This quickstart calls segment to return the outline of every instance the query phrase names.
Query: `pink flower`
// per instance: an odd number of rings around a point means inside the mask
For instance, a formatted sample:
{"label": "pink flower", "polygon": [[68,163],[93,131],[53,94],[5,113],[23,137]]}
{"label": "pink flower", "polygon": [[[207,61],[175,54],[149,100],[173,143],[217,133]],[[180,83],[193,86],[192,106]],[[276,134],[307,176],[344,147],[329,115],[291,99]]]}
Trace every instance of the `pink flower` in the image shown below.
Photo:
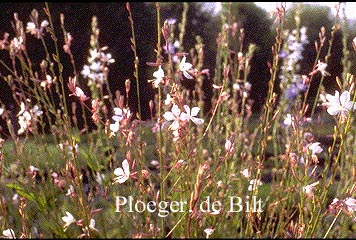
{"label": "pink flower", "polygon": [[73,93],[68,96],[71,96],[73,95],[79,97],[80,101],[84,102],[86,100],[90,98],[88,97],[84,94],[84,93],[82,89],[76,86],[76,77],[72,78],[69,78],[68,89],[69,87],[69,90]]}

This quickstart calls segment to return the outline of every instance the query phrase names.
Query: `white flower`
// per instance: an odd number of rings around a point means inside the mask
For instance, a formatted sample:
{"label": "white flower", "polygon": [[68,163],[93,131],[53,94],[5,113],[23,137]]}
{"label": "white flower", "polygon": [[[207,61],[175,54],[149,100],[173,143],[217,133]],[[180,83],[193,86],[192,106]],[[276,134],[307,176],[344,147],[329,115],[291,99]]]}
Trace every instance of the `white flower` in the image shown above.
{"label": "white flower", "polygon": [[15,193],[12,198],[12,200],[14,204],[18,204],[19,200],[19,195],[16,193]]}
{"label": "white flower", "polygon": [[41,28],[44,28],[48,26],[49,24],[50,23],[46,20],[45,20],[41,22]]}
{"label": "white flower", "polygon": [[83,70],[81,72],[82,75],[86,78],[90,75],[91,71],[89,66],[88,65],[84,65],[83,68]]}
{"label": "white flower", "polygon": [[263,183],[258,179],[252,179],[251,181],[250,179],[250,184],[248,188],[248,191],[252,191],[256,189],[257,187],[262,185]]}
{"label": "white flower", "polygon": [[182,71],[184,76],[189,79],[193,79],[193,77],[188,73],[188,69],[189,71],[192,67],[192,64],[191,63],[187,63],[186,60],[186,56],[184,56],[181,61],[179,65],[179,70]]}
{"label": "white flower", "polygon": [[70,185],[68,190],[67,191],[66,196],[70,196],[74,194],[75,193],[73,185]]}
{"label": "white flower", "polygon": [[78,147],[79,147],[77,143],[74,145],[74,149],[73,146],[68,145],[70,146],[68,146],[70,153],[73,152],[73,149],[75,153],[78,153]]}
{"label": "white flower", "polygon": [[354,214],[354,213],[356,210],[356,199],[348,197],[343,200],[339,200],[338,198],[334,198],[333,202],[330,205],[331,208],[336,208],[336,209],[341,207],[347,214]]}
{"label": "white flower", "polygon": [[78,97],[82,100],[83,100],[83,101],[87,99],[87,97],[84,93],[82,89],[78,87],[76,87],[75,90],[76,91],[72,94]]}
{"label": "white flower", "polygon": [[349,212],[356,211],[356,199],[354,199],[349,197],[345,199],[344,201],[345,205],[346,203],[347,209]]}
{"label": "white flower", "polygon": [[179,48],[180,44],[178,40],[175,40],[175,42],[173,44],[175,48]]}
{"label": "white flower", "polygon": [[102,61],[103,61],[109,64],[112,63],[116,62],[114,61],[116,60],[112,58],[112,54],[110,53],[105,54],[105,52],[104,54],[102,51],[101,56]]}
{"label": "white flower", "polygon": [[353,108],[353,109],[356,109],[356,103],[353,107],[353,102],[351,101],[350,100],[350,94],[348,91],[344,91],[340,96],[338,91],[336,90],[334,96],[329,94],[326,94],[326,99],[328,102],[322,104],[328,107],[327,112],[331,115],[340,115],[342,119],[345,119],[348,112],[349,111]]}
{"label": "white flower", "polygon": [[185,165],[187,165],[187,162],[185,160],[181,159],[179,160],[178,160],[174,166],[174,168],[179,168]]}
{"label": "white flower", "polygon": [[173,141],[176,142],[179,138],[179,131],[180,130],[176,129],[172,131],[173,137]]}
{"label": "white flower", "polygon": [[224,187],[224,183],[220,180],[217,182],[217,187],[221,187],[220,188]]}
{"label": "white flower", "polygon": [[249,169],[245,169],[241,171],[241,174],[246,178],[250,178],[251,177],[251,173],[250,173]]}
{"label": "white flower", "polygon": [[19,116],[18,118],[18,122],[20,126],[20,130],[19,128],[18,133],[20,135],[25,132],[25,131],[31,124],[31,120],[32,118],[29,112],[28,111],[24,111],[26,112],[23,112],[22,116]]}
{"label": "white flower", "polygon": [[98,57],[100,56],[100,55],[96,48],[94,49],[90,49],[89,51],[90,53],[90,57],[88,58],[88,62],[91,63]]}
{"label": "white flower", "polygon": [[249,91],[251,90],[252,84],[248,82],[245,82],[244,85],[245,89]]}
{"label": "white flower", "polygon": [[227,139],[225,143],[225,148],[226,152],[231,153],[234,149],[233,145],[231,141]]}
{"label": "white flower", "polygon": [[130,118],[131,114],[131,113],[130,109],[126,109],[126,108],[123,109],[116,107],[112,110],[114,110],[114,117],[113,115],[112,119],[117,122],[121,122],[123,119],[127,119]]}
{"label": "white flower", "polygon": [[185,105],[184,104],[184,108],[186,112],[187,116],[183,113],[183,118],[187,118],[193,121],[196,125],[200,125],[204,123],[204,120],[200,118],[198,118],[196,117],[198,113],[200,110],[200,108],[198,107],[193,107],[191,110],[189,106]]}
{"label": "white flower", "polygon": [[46,76],[46,80],[42,81],[41,80],[40,86],[44,88],[49,87],[50,87],[53,82],[53,80],[51,76],[47,74]]}
{"label": "white flower", "polygon": [[23,114],[26,109],[25,103],[23,102],[21,102],[20,106],[20,110],[18,114],[15,116],[19,116]]}
{"label": "white flower", "polygon": [[39,169],[31,165],[29,168],[31,173],[34,173],[39,171]]}
{"label": "white flower", "polygon": [[181,118],[181,111],[177,105],[173,105],[170,112],[169,111],[164,113],[163,116],[164,117],[166,121],[173,121],[170,126],[169,128],[173,131],[178,130],[179,126],[179,120],[184,121],[186,121],[186,118]]}
{"label": "white flower", "polygon": [[110,124],[109,128],[110,128],[112,134],[115,136],[115,135],[119,130],[120,126],[120,122],[118,121],[114,122],[116,123]]}
{"label": "white flower", "polygon": [[31,112],[35,118],[38,116],[42,115],[43,114],[43,110],[42,112],[36,104],[32,109]]}
{"label": "white flower", "polygon": [[95,227],[95,219],[90,219],[89,229],[96,231],[98,231]]}
{"label": "white flower", "polygon": [[0,108],[0,116],[3,114],[4,110],[3,108]]}
{"label": "white flower", "polygon": [[115,169],[114,172],[114,174],[118,177],[114,178],[114,182],[123,183],[129,179],[130,173],[129,164],[126,158],[122,163],[122,168],[120,167]]}
{"label": "white flower", "polygon": [[166,105],[170,105],[168,104],[172,103],[173,99],[170,94],[167,94],[166,97],[165,101],[164,99],[164,104]]}
{"label": "white flower", "polygon": [[5,238],[14,239],[16,238],[15,234],[13,230],[14,229],[7,229],[3,231],[3,235]]}
{"label": "white flower", "polygon": [[96,72],[99,72],[102,68],[102,63],[100,62],[92,62],[90,66],[90,69]]}
{"label": "white flower", "polygon": [[158,70],[153,73],[153,76],[156,78],[153,80],[149,80],[149,82],[153,82],[154,87],[157,88],[158,88],[159,85],[162,81],[163,83],[164,73],[164,72],[161,66],[161,64],[158,68]]}
{"label": "white flower", "polygon": [[317,70],[320,71],[323,76],[330,76],[331,74],[326,71],[327,65],[326,63],[322,62],[319,60],[318,59]]}
{"label": "white flower", "polygon": [[65,224],[63,227],[65,232],[67,229],[71,224],[76,222],[76,220],[71,213],[67,211],[66,214],[66,216],[62,217],[62,219],[65,223]]}
{"label": "white flower", "polygon": [[313,198],[314,196],[314,192],[315,186],[319,184],[319,181],[316,182],[311,184],[304,187],[303,186],[303,190],[309,198]]}
{"label": "white flower", "polygon": [[285,119],[284,120],[284,124],[288,126],[290,126],[293,122],[293,120],[291,114],[287,114]]}
{"label": "white flower", "polygon": [[35,23],[31,22],[28,22],[26,28],[27,32],[31,32],[30,33],[35,35],[36,33],[37,35],[37,29]]}
{"label": "white flower", "polygon": [[312,151],[312,155],[318,154],[322,152],[323,150],[319,145],[321,144],[318,142],[316,142],[311,144],[307,147]]}
{"label": "white flower", "polygon": [[207,228],[203,231],[206,233],[206,238],[208,239],[210,235],[212,235],[214,231],[214,229],[210,227],[211,228]]}

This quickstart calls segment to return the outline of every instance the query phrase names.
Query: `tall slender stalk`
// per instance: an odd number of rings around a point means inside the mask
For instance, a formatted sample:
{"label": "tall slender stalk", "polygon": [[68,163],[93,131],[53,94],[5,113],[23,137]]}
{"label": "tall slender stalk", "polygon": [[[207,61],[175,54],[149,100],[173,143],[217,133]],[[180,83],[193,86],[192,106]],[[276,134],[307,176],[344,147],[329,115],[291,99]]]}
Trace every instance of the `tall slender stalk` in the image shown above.
{"label": "tall slender stalk", "polygon": [[139,68],[138,70],[139,64],[139,58],[137,54],[136,38],[135,35],[134,23],[131,10],[130,4],[128,1],[126,4],[126,9],[129,15],[128,18],[130,22],[131,30],[132,37],[130,38],[131,42],[131,48],[134,54],[134,66],[135,70],[134,71],[134,75],[136,82],[137,103],[138,111],[137,117],[140,123],[139,124],[139,132],[140,142],[139,147],[140,151],[141,164],[144,164],[144,160],[143,147],[142,143],[143,139],[142,119],[141,106],[140,90],[139,77]]}

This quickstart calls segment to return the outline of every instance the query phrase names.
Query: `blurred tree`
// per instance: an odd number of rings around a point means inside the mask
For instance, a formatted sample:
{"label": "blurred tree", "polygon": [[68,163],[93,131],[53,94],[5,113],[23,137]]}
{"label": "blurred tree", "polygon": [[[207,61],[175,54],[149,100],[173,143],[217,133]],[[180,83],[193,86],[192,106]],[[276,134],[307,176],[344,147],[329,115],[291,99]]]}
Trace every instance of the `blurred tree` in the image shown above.
{"label": "blurred tree", "polygon": [[[98,20],[98,26],[100,30],[99,43],[101,47],[108,46],[108,52],[112,53],[113,58],[117,61],[110,66],[109,78],[110,88],[114,93],[117,89],[123,94],[125,94],[125,79],[131,79],[131,87],[129,105],[132,111],[136,112],[137,107],[136,84],[133,74],[134,70],[134,61],[133,53],[130,46],[131,29],[125,4],[120,2],[114,3],[61,3],[51,2],[49,6],[60,50],[61,61],[64,66],[63,76],[66,82],[69,76],[73,76],[73,70],[68,55],[64,53],[62,47],[64,43],[63,38],[63,34],[60,25],[60,14],[63,13],[65,17],[65,28],[73,37],[71,48],[79,75],[79,82],[84,91],[87,87],[80,73],[83,66],[87,61],[89,55],[91,26],[91,20],[94,15]],[[155,48],[156,24],[155,7],[148,7],[147,3],[139,2],[130,3],[133,16],[137,46],[137,50],[139,59],[139,73],[141,93],[140,97],[142,113],[144,119],[150,116],[148,101],[154,97],[149,84],[147,82],[147,74],[150,70],[145,63],[150,60]],[[0,3],[0,36],[6,32],[10,33],[10,40],[15,36],[12,27],[14,13],[17,13],[25,28],[30,19],[30,14],[33,9],[37,9],[39,13],[39,20],[48,19],[44,12],[45,4],[42,2],[32,3]],[[28,52],[32,61],[38,65],[45,56],[40,41],[36,40],[32,36],[28,36]],[[7,94],[3,93],[1,99],[5,102],[12,103],[11,91],[3,81],[1,81],[0,89],[6,89]],[[54,52],[54,50],[51,38],[47,36],[49,52]],[[6,59],[6,55],[2,50],[0,54],[1,59]]]}
{"label": "blurred tree", "polygon": [[[231,8],[232,17],[231,21],[236,22],[239,29],[243,28],[245,33],[243,44],[243,52],[247,52],[248,48],[250,44],[256,44],[257,48],[250,62],[251,66],[250,72],[248,76],[248,81],[252,84],[251,97],[255,102],[253,106],[253,111],[260,111],[264,103],[268,88],[268,82],[270,78],[269,69],[267,63],[272,61],[272,53],[271,48],[274,42],[274,32],[272,28],[272,20],[266,11],[253,3],[247,3],[233,2]],[[233,49],[237,49],[237,42],[236,38],[232,43]]]}

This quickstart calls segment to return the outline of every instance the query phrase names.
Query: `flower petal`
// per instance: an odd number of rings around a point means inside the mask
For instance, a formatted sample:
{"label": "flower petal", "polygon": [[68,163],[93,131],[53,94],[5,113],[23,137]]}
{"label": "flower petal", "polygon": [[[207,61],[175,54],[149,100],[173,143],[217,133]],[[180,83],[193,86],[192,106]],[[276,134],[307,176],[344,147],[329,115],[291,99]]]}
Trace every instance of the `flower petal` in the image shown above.
{"label": "flower petal", "polygon": [[193,117],[191,118],[193,122],[197,125],[202,125],[204,122],[204,120],[200,118]]}
{"label": "flower petal", "polygon": [[163,118],[164,117],[166,121],[174,121],[176,118],[172,112],[166,112],[163,114]]}
{"label": "flower petal", "polygon": [[349,104],[350,100],[350,93],[348,91],[344,91],[341,95],[340,98],[340,102],[341,106],[343,106],[347,105],[348,102]]}
{"label": "flower petal", "polygon": [[327,112],[331,115],[337,115],[339,112],[339,107],[337,106],[331,105],[333,106],[330,106],[327,110]]}
{"label": "flower petal", "polygon": [[171,109],[171,111],[176,118],[178,118],[181,112],[181,111],[177,105],[173,105]]}
{"label": "flower petal", "polygon": [[193,107],[191,111],[191,114],[190,114],[192,117],[197,116],[197,115],[200,110],[200,108],[198,107]]}
{"label": "flower petal", "polygon": [[183,71],[183,75],[187,78],[189,79],[193,79],[193,78],[187,71]]}

